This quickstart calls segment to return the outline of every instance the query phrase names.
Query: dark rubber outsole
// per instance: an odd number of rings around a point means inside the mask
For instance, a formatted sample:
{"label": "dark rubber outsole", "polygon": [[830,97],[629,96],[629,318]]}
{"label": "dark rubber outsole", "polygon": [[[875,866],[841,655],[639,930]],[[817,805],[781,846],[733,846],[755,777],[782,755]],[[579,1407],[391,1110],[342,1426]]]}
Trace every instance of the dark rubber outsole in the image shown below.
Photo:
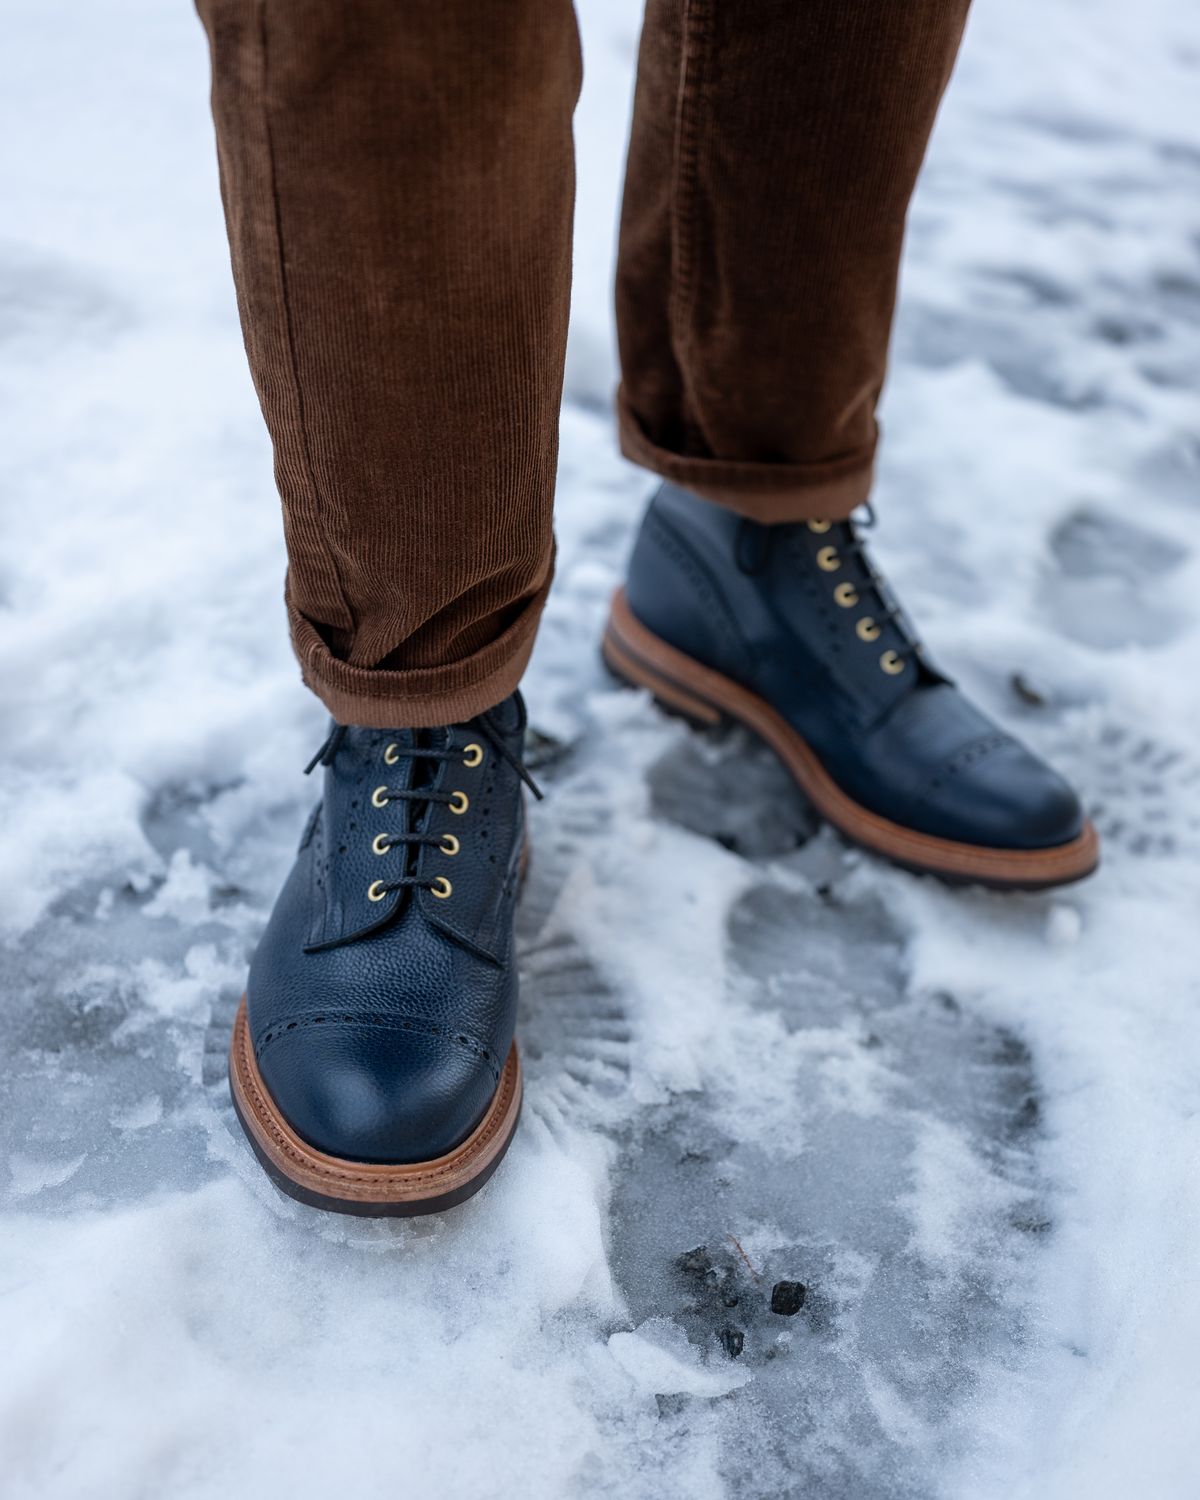
{"label": "dark rubber outsole", "polygon": [[977,883],[998,889],[1037,891],[1081,880],[1096,870],[1099,860],[1099,838],[1090,820],[1074,841],[1045,849],[1021,850],[972,845],[920,833],[872,813],[839,788],[807,743],[767,702],[725,676],[699,664],[652,633],[632,614],[622,589],[614,597],[601,651],[608,668],[626,683],[648,689],[663,706],[701,725],[714,726],[729,718],[743,724],[773,749],[816,810],[849,840],[912,872],[931,874],[953,884]]}

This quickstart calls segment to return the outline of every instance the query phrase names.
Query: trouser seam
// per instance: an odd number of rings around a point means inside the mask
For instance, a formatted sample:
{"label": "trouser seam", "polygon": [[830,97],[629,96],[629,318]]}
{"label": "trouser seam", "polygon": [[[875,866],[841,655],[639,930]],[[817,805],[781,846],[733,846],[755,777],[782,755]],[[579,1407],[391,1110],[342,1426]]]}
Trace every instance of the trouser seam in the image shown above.
{"label": "trouser seam", "polygon": [[352,634],[357,630],[357,619],[344,585],[336,553],[326,528],[309,438],[305,399],[299,373],[294,323],[283,244],[282,209],[278,188],[275,146],[271,126],[268,96],[268,37],[266,0],[259,0],[258,13],[262,82],[262,115],[280,287],[288,367],[297,411],[300,445],[312,507],[313,521],[323,543],[342,611]]}

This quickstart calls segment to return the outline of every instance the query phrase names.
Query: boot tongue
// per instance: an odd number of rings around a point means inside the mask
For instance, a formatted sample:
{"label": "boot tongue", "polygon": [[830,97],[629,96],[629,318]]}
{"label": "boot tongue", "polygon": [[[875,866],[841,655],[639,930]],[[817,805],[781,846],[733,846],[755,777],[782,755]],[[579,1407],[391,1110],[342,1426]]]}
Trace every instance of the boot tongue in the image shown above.
{"label": "boot tongue", "polygon": [[396,879],[409,869],[409,850],[400,846],[379,856],[372,847],[377,836],[405,834],[415,827],[425,805],[416,801],[394,800],[377,807],[374,800],[386,788],[413,790],[415,775],[426,776],[425,762],[404,753],[415,745],[417,731],[382,731],[350,727],[325,773],[323,802],[315,826],[314,871],[309,932],[305,945],[308,950],[342,945],[367,935],[391,920],[407,893],[403,889],[386,893],[377,901],[368,894],[377,883]]}

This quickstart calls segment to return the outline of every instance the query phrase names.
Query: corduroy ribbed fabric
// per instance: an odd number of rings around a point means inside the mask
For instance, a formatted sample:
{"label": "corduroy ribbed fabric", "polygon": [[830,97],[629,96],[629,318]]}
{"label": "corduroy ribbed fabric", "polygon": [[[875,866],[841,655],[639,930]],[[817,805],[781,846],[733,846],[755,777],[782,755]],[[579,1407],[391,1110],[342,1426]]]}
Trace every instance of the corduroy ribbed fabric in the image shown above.
{"label": "corduroy ribbed fabric", "polygon": [[292,635],[306,681],[340,722],[380,727],[440,724],[468,718],[512,692],[527,660],[552,571],[552,503],[570,282],[570,243],[574,193],[571,119],[581,77],[576,20],[567,0],[198,0],[211,47],[219,164],[236,287],[250,365],[273,442],[289,560],[286,594]]}
{"label": "corduroy ribbed fabric", "polygon": [[868,496],[877,435],[875,410],[884,377],[907,208],[965,23],[969,0],[647,0],[620,233],[616,304],[622,375],[617,407],[625,455],[707,498],[765,523],[847,515]]}
{"label": "corduroy ribbed fabric", "polygon": [[[581,79],[576,21],[569,0],[196,0],[210,40],[221,186],[247,354],[274,447],[289,561],[286,599],[304,679],[340,722],[382,727],[453,723],[501,701],[518,683],[553,571],[552,504],[569,293],[574,171],[570,121]],[[803,0],[648,0],[621,226],[617,303],[623,381],[618,401],[622,446],[629,457],[715,501],[765,522],[846,514],[867,495],[907,203],[961,34],[968,0]]]}

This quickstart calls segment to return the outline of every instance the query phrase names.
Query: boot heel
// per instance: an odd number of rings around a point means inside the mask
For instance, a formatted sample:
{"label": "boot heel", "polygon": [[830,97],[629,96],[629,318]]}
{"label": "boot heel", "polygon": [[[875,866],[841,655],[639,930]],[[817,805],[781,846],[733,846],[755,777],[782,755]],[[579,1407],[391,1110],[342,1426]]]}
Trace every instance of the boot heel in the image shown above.
{"label": "boot heel", "polygon": [[625,645],[610,617],[601,646],[601,656],[611,674],[626,685],[648,689],[657,703],[668,713],[683,718],[697,728],[714,728],[726,723],[726,716],[718,709],[643,660]]}

